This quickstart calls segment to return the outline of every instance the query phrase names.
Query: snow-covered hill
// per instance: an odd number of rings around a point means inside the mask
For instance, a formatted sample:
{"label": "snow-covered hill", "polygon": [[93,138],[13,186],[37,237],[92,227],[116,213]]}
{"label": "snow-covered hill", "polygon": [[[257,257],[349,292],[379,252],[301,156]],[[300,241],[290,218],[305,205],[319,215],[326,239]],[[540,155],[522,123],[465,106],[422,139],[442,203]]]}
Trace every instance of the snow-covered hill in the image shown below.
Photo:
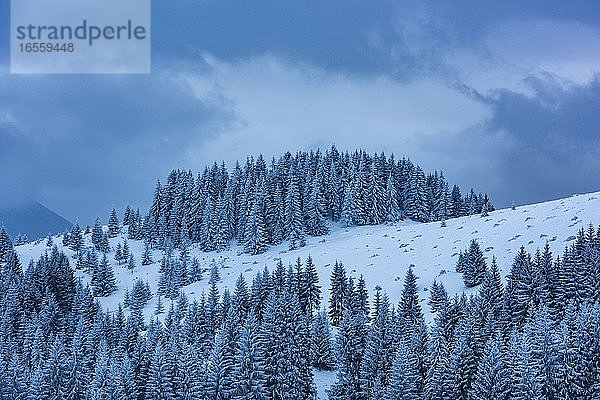
{"label": "snow-covered hill", "polygon": [[[442,282],[450,295],[476,289],[466,289],[460,275],[454,271],[459,251],[466,249],[472,239],[477,239],[487,258],[496,257],[503,276],[508,273],[515,254],[522,245],[531,253],[548,242],[555,256],[573,241],[578,229],[600,223],[600,192],[596,192],[548,202],[495,211],[487,217],[477,215],[448,220],[443,228],[439,222],[425,224],[409,221],[388,225],[343,228],[339,226],[331,226],[331,234],[323,237],[308,237],[306,247],[292,251],[287,251],[287,243],[271,248],[264,254],[253,256],[242,253],[242,248],[235,246],[221,253],[204,253],[192,246],[191,256],[198,258],[206,272],[203,280],[182,289],[191,299],[208,290],[208,270],[216,263],[221,269],[220,290],[227,286],[232,290],[239,273],[244,274],[249,284],[256,273],[267,267],[272,271],[280,258],[286,266],[300,257],[303,263],[310,254],[317,268],[323,292],[323,304],[327,304],[330,274],[335,261],[342,261],[351,277],[364,276],[370,292],[379,284],[394,303],[399,299],[403,284],[403,277],[412,263],[419,278],[419,292],[427,321],[432,318],[427,306],[428,289],[434,280]],[[153,292],[156,293],[159,277],[158,268],[161,252],[155,249],[153,256],[155,263],[143,267],[140,262],[144,242],[127,240],[138,265],[132,273],[114,260],[114,249],[109,255],[118,283],[118,290],[109,296],[98,300],[104,307],[114,311],[122,300],[125,289],[131,287],[135,279],[148,281]],[[16,247],[23,265],[36,259],[48,249],[45,240]],[[325,390],[335,378],[335,372],[314,371],[320,399],[326,398]],[[158,297],[154,296],[144,310],[146,318],[152,317]],[[61,245],[61,239],[57,237],[53,241],[71,258],[75,253]],[[109,241],[113,249],[127,237],[123,234]],[[77,275],[89,282],[90,276],[78,270]],[[86,245],[91,246],[90,234],[85,236]]]}
{"label": "snow-covered hill", "polygon": [[[294,263],[299,256],[303,262],[311,254],[318,270],[325,303],[328,299],[329,277],[336,260],[344,263],[350,276],[364,275],[369,290],[380,285],[394,303],[399,298],[403,283],[403,278],[410,264],[414,264],[416,273],[419,277],[419,288],[422,302],[426,302],[430,285],[436,279],[444,284],[449,294],[459,293],[465,290],[461,276],[454,271],[458,252],[467,248],[472,239],[478,240],[488,259],[495,256],[504,275],[508,272],[515,253],[523,245],[531,253],[549,243],[554,255],[560,254],[581,227],[600,223],[600,192],[596,192],[548,202],[495,211],[487,217],[477,215],[448,220],[445,228],[439,222],[424,224],[407,221],[389,225],[350,227],[331,226],[331,235],[321,237],[308,237],[306,247],[288,252],[286,243],[269,249],[266,253],[255,256],[243,254],[241,248],[233,245],[230,250],[218,253],[204,253],[193,247],[191,255],[198,258],[204,268],[209,269],[214,262],[221,267],[221,290],[225,287],[233,288],[236,279],[242,272],[250,284],[253,275],[267,267],[272,270],[280,258],[286,265]],[[158,265],[161,255],[159,251],[154,252],[154,265],[142,266],[139,260],[143,250],[143,242],[128,240],[138,265],[132,273],[124,265],[118,266],[110,254],[119,287],[117,291],[108,297],[100,299],[101,305],[114,310],[122,300],[124,291],[137,278],[149,281],[151,288],[155,292],[158,282]],[[17,247],[23,266],[31,259],[37,259],[47,248],[44,241]],[[192,298],[206,292],[208,287],[207,273],[205,279],[182,289]],[[156,296],[145,309],[146,316],[151,316]],[[110,241],[111,247],[127,238],[124,234]],[[58,237],[54,242],[71,257],[73,252],[61,246]],[[85,273],[77,272],[85,281],[90,279]],[[91,245],[89,235],[86,235],[86,244]],[[430,317],[425,305],[426,317]]]}

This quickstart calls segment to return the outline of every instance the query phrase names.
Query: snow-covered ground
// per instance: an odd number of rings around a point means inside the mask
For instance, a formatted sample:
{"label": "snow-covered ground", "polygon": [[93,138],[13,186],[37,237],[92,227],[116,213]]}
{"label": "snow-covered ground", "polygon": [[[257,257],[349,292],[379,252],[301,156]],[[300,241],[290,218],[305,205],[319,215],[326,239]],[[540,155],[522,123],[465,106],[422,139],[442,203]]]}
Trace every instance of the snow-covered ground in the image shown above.
{"label": "snow-covered ground", "polygon": [[[543,247],[548,242],[555,256],[573,241],[578,230],[592,223],[596,228],[600,222],[600,192],[596,192],[548,202],[495,211],[485,218],[478,215],[448,220],[444,228],[439,222],[424,224],[408,221],[386,225],[343,228],[337,225],[331,226],[331,233],[323,237],[307,237],[307,245],[299,250],[287,251],[287,243],[271,248],[264,254],[253,256],[242,253],[241,247],[233,246],[230,250],[218,253],[204,253],[193,247],[190,254],[200,260],[203,268],[209,269],[213,263],[219,264],[221,276],[220,289],[228,287],[232,290],[239,273],[244,274],[249,285],[256,273],[267,267],[272,270],[280,258],[286,266],[300,257],[303,263],[310,254],[317,268],[323,292],[323,304],[327,304],[330,273],[336,260],[343,262],[350,276],[364,275],[369,291],[379,284],[393,302],[398,302],[403,284],[403,278],[410,264],[415,264],[414,270],[419,277],[419,291],[427,320],[432,319],[426,304],[428,297],[428,288],[435,279],[443,283],[450,295],[466,291],[461,276],[454,271],[458,253],[467,248],[472,239],[477,239],[489,261],[494,255],[504,276],[508,273],[515,254],[521,245],[531,252]],[[154,293],[158,283],[158,266],[161,255],[159,251],[154,251],[154,265],[142,266],[140,262],[144,242],[128,240],[138,266],[132,272],[114,262],[114,251],[109,255],[118,283],[118,291],[100,301],[104,307],[114,310],[122,300],[125,288],[131,288],[134,279],[148,281]],[[38,258],[47,248],[44,240],[37,244],[31,243],[17,247],[23,265]],[[191,299],[208,290],[208,270],[204,279],[183,289]],[[335,377],[333,372],[316,372],[315,377],[321,398],[325,398],[324,390]],[[156,295],[146,307],[145,313],[148,318],[154,313]],[[109,240],[112,248],[125,239],[124,235]],[[71,257],[74,252],[62,247],[60,237],[53,241]],[[81,272],[76,274],[89,282],[89,276]],[[89,235],[86,235],[86,244],[91,245]]]}
{"label": "snow-covered ground", "polygon": [[[328,299],[329,278],[335,261],[342,261],[350,276],[364,275],[369,290],[379,284],[394,303],[398,300],[403,286],[403,278],[410,264],[415,265],[422,302],[426,303],[428,288],[435,279],[444,284],[450,295],[465,290],[461,276],[454,271],[458,252],[467,248],[472,239],[478,240],[488,260],[494,255],[503,274],[508,273],[515,253],[523,245],[531,253],[549,243],[555,257],[571,242],[579,229],[592,223],[596,228],[600,222],[600,192],[596,192],[548,202],[494,211],[487,218],[477,215],[448,220],[445,228],[438,222],[424,224],[408,221],[387,225],[342,228],[332,225],[330,234],[322,237],[307,237],[307,245],[299,250],[287,251],[287,243],[271,248],[264,254],[253,256],[242,253],[241,247],[233,246],[229,251],[204,253],[192,246],[191,254],[199,259],[203,267],[209,269],[213,262],[221,266],[221,289],[225,287],[233,288],[237,277],[242,272],[250,285],[253,275],[267,267],[272,270],[280,258],[286,266],[300,257],[303,261],[311,254],[317,268],[325,303]],[[131,286],[134,279],[148,280],[154,292],[158,283],[158,266],[161,255],[159,251],[154,251],[154,264],[142,267],[140,260],[144,242],[127,240],[138,265],[132,274],[124,265],[118,266],[113,258],[114,252],[109,254],[119,286],[117,292],[99,301],[107,308],[114,309],[123,297],[124,288]],[[22,263],[26,266],[30,259],[37,259],[47,248],[44,240],[37,244],[31,243],[17,247]],[[192,298],[208,291],[208,270],[205,279],[182,289]],[[61,239],[55,238],[55,244],[72,257],[73,252],[61,246]],[[145,309],[150,316],[154,309],[155,297]],[[124,235],[110,240],[111,247],[124,240]],[[77,272],[85,281],[90,279],[85,273]],[[90,246],[90,237],[86,234],[86,243]]]}

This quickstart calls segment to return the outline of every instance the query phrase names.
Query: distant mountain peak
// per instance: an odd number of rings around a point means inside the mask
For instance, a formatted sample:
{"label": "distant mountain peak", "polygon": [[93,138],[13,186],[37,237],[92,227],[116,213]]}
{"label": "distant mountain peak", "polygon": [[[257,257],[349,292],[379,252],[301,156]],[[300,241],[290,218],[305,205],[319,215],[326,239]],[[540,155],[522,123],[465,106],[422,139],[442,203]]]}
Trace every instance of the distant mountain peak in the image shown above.
{"label": "distant mountain peak", "polygon": [[0,204],[0,226],[5,227],[10,236],[14,239],[19,235],[26,235],[29,240],[35,240],[44,237],[50,233],[54,234],[65,231],[71,227],[72,223],[60,215],[34,200],[28,199],[20,201],[4,204]]}

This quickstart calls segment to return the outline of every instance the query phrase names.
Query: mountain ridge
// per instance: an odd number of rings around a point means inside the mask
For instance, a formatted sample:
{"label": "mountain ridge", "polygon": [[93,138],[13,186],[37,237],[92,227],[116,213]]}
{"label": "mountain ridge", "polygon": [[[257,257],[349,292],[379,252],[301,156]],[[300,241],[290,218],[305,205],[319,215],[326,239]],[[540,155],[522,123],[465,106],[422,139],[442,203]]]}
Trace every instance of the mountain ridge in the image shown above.
{"label": "mountain ridge", "polygon": [[35,240],[46,236],[49,234],[56,234],[64,231],[70,228],[72,223],[62,216],[35,200],[30,199],[10,204],[0,205],[0,226],[4,227],[10,236],[14,239],[19,235],[26,235],[29,240]]}

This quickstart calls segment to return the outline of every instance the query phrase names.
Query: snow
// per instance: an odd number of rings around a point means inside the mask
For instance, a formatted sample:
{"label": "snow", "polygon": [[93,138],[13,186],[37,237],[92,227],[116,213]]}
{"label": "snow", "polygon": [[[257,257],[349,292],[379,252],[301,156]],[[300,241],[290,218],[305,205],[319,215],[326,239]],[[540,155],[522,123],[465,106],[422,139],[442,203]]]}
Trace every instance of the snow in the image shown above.
{"label": "snow", "polygon": [[[330,235],[319,237],[307,237],[307,246],[288,252],[286,243],[271,248],[265,253],[254,256],[242,253],[243,248],[236,246],[224,252],[205,253],[192,246],[190,255],[198,258],[205,269],[205,279],[182,289],[192,298],[208,291],[208,272],[213,262],[221,266],[220,290],[227,286],[232,291],[236,280],[241,272],[250,285],[253,275],[267,267],[272,271],[280,258],[286,266],[300,257],[304,261],[311,254],[318,271],[325,304],[328,299],[329,277],[335,261],[343,261],[350,277],[363,275],[370,290],[379,284],[394,302],[398,300],[402,289],[404,276],[410,264],[415,264],[414,271],[420,278],[418,282],[422,302],[426,302],[428,288],[435,279],[443,283],[450,295],[467,291],[460,275],[454,271],[458,252],[466,249],[472,239],[477,239],[488,260],[494,255],[504,276],[508,272],[516,251],[523,245],[531,253],[548,242],[555,256],[562,255],[565,246],[569,245],[580,228],[600,224],[600,192],[596,192],[548,202],[493,211],[487,218],[477,215],[447,220],[444,228],[437,222],[425,224],[407,221],[389,225],[367,226],[343,228],[333,224]],[[126,269],[126,265],[117,265],[112,251],[109,255],[119,286],[118,291],[100,301],[103,306],[114,310],[122,299],[124,289],[132,286],[134,279],[148,280],[154,293],[158,283],[158,269],[161,253],[156,249],[153,254],[154,264],[142,267],[140,259],[143,249],[143,241],[127,240],[134,255],[137,266],[133,273]],[[17,247],[23,266],[31,259],[35,260],[46,251],[45,240],[37,244],[31,243]],[[120,237],[109,239],[112,248],[127,238],[124,232]],[[54,242],[72,258],[74,252],[62,247],[60,238],[54,238]],[[149,316],[156,301],[155,297],[146,308]],[[77,275],[88,281],[90,276],[78,271]],[[86,245],[91,246],[90,236],[86,234]]]}
{"label": "snow", "polygon": [[[429,286],[436,279],[444,284],[449,295],[476,290],[465,288],[461,276],[454,271],[459,251],[466,249],[472,239],[477,239],[488,261],[495,255],[503,277],[509,272],[514,255],[522,245],[531,253],[548,243],[555,257],[561,255],[565,247],[571,243],[580,228],[600,224],[600,191],[542,203],[494,211],[487,218],[478,215],[447,220],[445,228],[438,222],[424,224],[408,221],[386,225],[343,228],[332,224],[330,234],[322,237],[307,237],[307,246],[288,252],[286,243],[271,248],[263,254],[254,256],[242,253],[243,249],[237,245],[224,252],[203,253],[195,247],[191,247],[191,257],[196,256],[206,270],[202,281],[183,288],[188,297],[193,298],[208,290],[209,270],[213,262],[220,264],[222,280],[219,284],[221,291],[225,286],[232,290],[240,273],[244,274],[249,285],[256,273],[267,267],[272,271],[280,258],[286,266],[300,257],[304,261],[311,255],[318,271],[324,299],[322,304],[327,305],[330,273],[335,262],[342,261],[349,275],[355,277],[363,274],[370,292],[379,284],[394,303],[399,300],[405,274],[410,264],[415,264],[414,271],[419,276],[418,287],[426,319],[431,321],[431,315],[426,304]],[[124,265],[117,265],[112,251],[109,255],[118,283],[118,290],[108,297],[99,299],[104,307],[114,311],[122,300],[125,288],[131,288],[135,278],[149,281],[151,289],[155,294],[159,278],[158,267],[161,255],[156,249],[153,254],[154,265],[142,266],[140,261],[144,242],[127,240],[138,265],[132,274]],[[43,241],[16,247],[22,262],[26,266],[31,259],[35,260],[48,249]],[[324,390],[335,377],[334,373],[314,371],[321,398],[325,398]],[[145,309],[146,319],[153,314],[157,297],[155,295]],[[112,249],[127,237],[124,232],[120,237],[110,239]],[[71,258],[74,252],[62,246],[60,237],[53,240]],[[77,275],[89,282],[89,276],[78,271]],[[86,235],[86,246],[91,246],[90,235]]]}
{"label": "snow", "polygon": [[319,400],[326,400],[328,397],[326,391],[334,382],[336,378],[336,371],[321,371],[313,368],[314,381],[317,388],[317,395]]}

